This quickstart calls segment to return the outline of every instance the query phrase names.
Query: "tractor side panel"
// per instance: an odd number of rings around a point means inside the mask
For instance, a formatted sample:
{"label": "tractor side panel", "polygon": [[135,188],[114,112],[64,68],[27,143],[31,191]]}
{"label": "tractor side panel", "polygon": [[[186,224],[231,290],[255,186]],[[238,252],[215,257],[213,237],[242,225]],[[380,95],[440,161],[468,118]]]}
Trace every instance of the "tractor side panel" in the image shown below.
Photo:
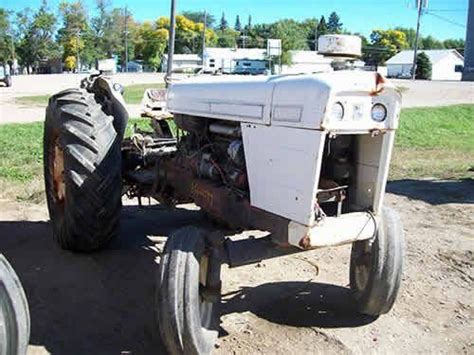
{"label": "tractor side panel", "polygon": [[308,226],[314,224],[314,209],[315,199],[320,173],[325,138],[326,134],[320,131],[243,123],[241,124],[246,162],[250,191],[250,201],[253,206]]}

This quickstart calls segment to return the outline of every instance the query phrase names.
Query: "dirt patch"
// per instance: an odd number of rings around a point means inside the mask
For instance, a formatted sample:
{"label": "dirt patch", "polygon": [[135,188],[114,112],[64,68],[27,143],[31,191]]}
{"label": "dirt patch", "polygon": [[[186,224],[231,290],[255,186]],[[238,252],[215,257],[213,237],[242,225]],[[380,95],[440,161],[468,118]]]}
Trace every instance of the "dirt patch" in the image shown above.
{"label": "dirt patch", "polygon": [[[474,353],[474,329],[473,292],[474,191],[471,181],[431,181],[409,180],[389,183],[386,204],[401,212],[407,242],[405,270],[401,292],[392,312],[377,319],[355,315],[347,287],[350,247],[325,249],[264,261],[258,264],[235,269],[224,268],[224,301],[222,307],[222,327],[216,354],[273,353],[277,354],[393,352],[408,353]],[[202,214],[190,205],[170,212],[158,205],[142,208],[127,206],[123,210],[121,235],[105,251],[91,254],[74,254],[61,250],[53,243],[45,206],[5,201],[0,201],[0,249],[16,269],[27,293],[32,317],[31,354],[83,354],[87,353],[116,354],[126,350],[136,354],[164,353],[163,347],[157,333],[153,315],[153,288],[159,253],[167,236],[175,229],[184,225],[205,223]]]}

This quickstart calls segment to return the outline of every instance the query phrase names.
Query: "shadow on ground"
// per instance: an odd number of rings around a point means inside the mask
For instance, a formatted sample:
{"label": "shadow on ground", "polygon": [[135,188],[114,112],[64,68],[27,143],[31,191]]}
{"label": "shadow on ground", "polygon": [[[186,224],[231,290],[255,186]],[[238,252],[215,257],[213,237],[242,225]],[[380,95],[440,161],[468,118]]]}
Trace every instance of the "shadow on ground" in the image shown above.
{"label": "shadow on ground", "polygon": [[[157,205],[143,208],[123,207],[121,235],[104,250],[90,254],[77,254],[59,249],[54,242],[49,223],[24,221],[0,222],[0,249],[15,269],[24,287],[29,303],[31,318],[31,345],[43,347],[52,354],[119,354],[126,351],[135,354],[156,354],[165,353],[154,319],[154,288],[159,254],[168,235],[178,227],[194,224],[207,226],[200,211],[181,209],[171,211]],[[250,311],[258,316],[273,322],[292,326],[351,327],[367,324],[373,320],[355,315],[351,308],[350,291],[346,288],[320,283],[280,282],[264,284],[254,288],[243,288],[239,293],[225,298],[223,314]],[[151,240],[148,236],[163,236]]]}
{"label": "shadow on ground", "polygon": [[45,222],[18,221],[14,222],[0,222],[0,249],[14,267],[24,287],[29,303],[31,318],[31,333],[30,344],[44,348],[52,354],[119,354],[125,350],[137,354],[153,354],[165,353],[155,326],[153,308],[153,296],[158,252],[147,236],[152,235],[165,236],[181,225],[198,223],[203,218],[199,212],[186,210],[166,211],[156,206],[148,208],[124,207],[121,235],[103,251],[90,254],[76,254],[59,249],[52,239],[50,225]]}
{"label": "shadow on ground", "polygon": [[262,318],[275,323],[297,327],[311,327],[332,328],[361,326],[373,322],[375,318],[357,314],[349,288],[329,284],[312,282],[276,282],[264,284],[253,288],[243,288],[237,293],[231,297],[226,297],[223,306],[223,314],[249,311]]}
{"label": "shadow on ground", "polygon": [[466,204],[474,204],[474,179],[450,180],[416,180],[406,179],[404,180],[390,181],[387,185],[387,192],[408,197],[414,199],[423,201],[433,205],[438,205],[451,203]]}

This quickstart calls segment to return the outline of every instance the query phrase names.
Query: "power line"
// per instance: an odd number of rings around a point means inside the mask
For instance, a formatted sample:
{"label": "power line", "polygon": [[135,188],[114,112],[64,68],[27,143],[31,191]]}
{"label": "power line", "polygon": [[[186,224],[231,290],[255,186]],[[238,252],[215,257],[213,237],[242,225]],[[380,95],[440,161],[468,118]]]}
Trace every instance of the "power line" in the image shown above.
{"label": "power line", "polygon": [[433,12],[466,12],[469,10],[467,9],[431,9],[428,11]]}
{"label": "power line", "polygon": [[467,26],[463,24],[457,22],[450,19],[436,14],[431,12],[431,10],[427,11],[426,10],[426,15],[427,14],[439,19],[451,24],[459,27],[466,28]]}

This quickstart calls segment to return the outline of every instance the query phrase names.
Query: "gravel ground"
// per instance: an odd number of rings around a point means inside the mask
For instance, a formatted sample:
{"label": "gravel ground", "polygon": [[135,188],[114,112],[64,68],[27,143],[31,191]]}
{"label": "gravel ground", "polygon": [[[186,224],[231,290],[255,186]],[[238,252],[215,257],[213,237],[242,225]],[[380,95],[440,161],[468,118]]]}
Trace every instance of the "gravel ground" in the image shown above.
{"label": "gravel ground", "polygon": [[[51,75],[42,75],[20,76],[14,77],[14,85],[10,88],[0,87],[0,123],[43,121],[44,117],[44,106],[27,107],[16,104],[14,98],[36,95],[51,95],[61,90],[72,87],[77,87],[80,81],[86,74],[55,74]],[[402,88],[404,96],[403,107],[432,106],[440,106],[464,103],[474,103],[474,83],[468,82],[438,82],[424,81],[394,80],[395,84]],[[163,82],[163,75],[156,73],[140,73],[138,74],[118,74],[114,76],[114,80],[123,85]],[[140,117],[140,105],[129,105],[130,117]]]}
{"label": "gravel ground", "polygon": [[[270,353],[274,354],[355,353],[441,353],[472,354],[474,350],[474,257],[474,181],[404,180],[389,183],[386,204],[401,212],[406,239],[406,261],[402,287],[393,311],[377,319],[356,316],[352,311],[347,285],[350,247],[342,247],[318,250],[265,261],[258,264],[230,270],[224,268],[224,296],[222,327],[216,354],[239,354]],[[0,248],[15,268],[24,286],[29,302],[32,319],[30,354],[116,354],[120,353],[147,354],[164,353],[153,318],[153,288],[160,251],[168,234],[180,226],[205,223],[202,214],[190,205],[171,211],[155,205],[140,209],[134,205],[124,206],[121,235],[105,251],[89,254],[76,254],[59,250],[53,243],[45,206],[0,200]]]}
{"label": "gravel ground", "polygon": [[396,85],[402,88],[403,94],[403,107],[423,107],[442,106],[469,103],[474,103],[474,82],[440,81],[416,81],[414,82],[410,80],[392,80]]}
{"label": "gravel ground", "polygon": [[[15,103],[15,98],[40,95],[51,95],[65,89],[75,87],[79,87],[80,81],[88,75],[86,74],[53,74],[49,75],[25,75],[13,77],[13,86],[9,88],[5,87],[0,87],[0,124],[16,122],[19,123],[42,121],[44,117],[45,106],[40,105],[31,107],[27,107]],[[117,74],[113,76],[115,82],[122,84],[124,86],[136,84],[143,84],[163,82],[163,74],[159,73],[131,73],[129,74]],[[139,105],[130,105],[129,110],[132,117],[139,117],[140,113],[140,109]]]}

